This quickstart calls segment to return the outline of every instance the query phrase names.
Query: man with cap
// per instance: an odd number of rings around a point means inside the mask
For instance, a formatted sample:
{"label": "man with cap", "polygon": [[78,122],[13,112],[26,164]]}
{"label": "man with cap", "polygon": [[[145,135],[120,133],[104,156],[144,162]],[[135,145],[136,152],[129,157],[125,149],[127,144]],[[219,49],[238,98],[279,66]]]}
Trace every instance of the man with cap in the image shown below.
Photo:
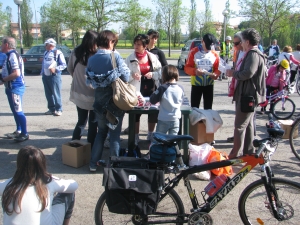
{"label": "man with cap", "polygon": [[26,118],[23,111],[23,95],[25,91],[24,73],[23,60],[21,56],[17,53],[16,48],[16,40],[12,37],[4,37],[2,40],[1,51],[6,54],[6,58],[4,61],[2,69],[2,74],[0,77],[0,84],[4,84],[5,88],[5,92],[7,96],[10,108],[13,114],[15,120],[16,126],[16,130],[12,133],[6,134],[7,138],[20,142],[28,140],[29,136],[27,132],[27,123]]}
{"label": "man with cap", "polygon": [[59,50],[56,49],[56,41],[52,38],[46,39],[45,46],[46,50],[44,54],[44,58],[43,60],[41,73],[45,91],[45,95],[48,103],[48,111],[44,113],[47,115],[61,116],[62,114],[61,86],[62,88],[61,73],[67,66],[63,53]]}
{"label": "man with cap", "polygon": [[[233,46],[232,46],[231,42],[232,38],[229,36],[227,36],[224,42],[222,42],[220,46],[221,50],[220,52],[220,56],[227,64],[230,57],[231,59],[231,51]],[[227,79],[227,78],[223,72],[222,74],[219,78],[219,80],[226,79]]]}

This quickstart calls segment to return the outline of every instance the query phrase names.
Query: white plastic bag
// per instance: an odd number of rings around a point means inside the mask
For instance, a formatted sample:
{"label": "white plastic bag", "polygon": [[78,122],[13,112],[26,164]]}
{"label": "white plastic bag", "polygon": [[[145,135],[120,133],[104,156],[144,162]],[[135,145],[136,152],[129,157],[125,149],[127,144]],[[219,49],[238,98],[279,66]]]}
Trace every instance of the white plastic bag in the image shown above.
{"label": "white plastic bag", "polygon": [[195,177],[201,180],[208,180],[206,181],[210,180],[211,176],[211,172],[209,171],[203,171],[201,172],[192,174],[195,176]]}
{"label": "white plastic bag", "polygon": [[192,166],[206,164],[207,162],[207,158],[210,152],[213,147],[210,145],[206,143],[201,145],[192,145],[190,142],[189,147],[189,166]]}

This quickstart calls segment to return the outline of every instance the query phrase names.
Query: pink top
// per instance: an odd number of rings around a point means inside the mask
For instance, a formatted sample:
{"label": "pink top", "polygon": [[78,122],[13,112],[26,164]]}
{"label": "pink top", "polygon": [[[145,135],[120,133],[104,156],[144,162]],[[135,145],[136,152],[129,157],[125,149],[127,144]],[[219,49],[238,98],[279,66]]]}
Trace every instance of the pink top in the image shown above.
{"label": "pink top", "polygon": [[268,85],[274,87],[279,87],[279,91],[280,89],[281,91],[286,84],[286,73],[284,69],[282,72],[277,71],[277,65],[273,65],[269,70],[268,73],[268,77],[266,79],[266,85]]}

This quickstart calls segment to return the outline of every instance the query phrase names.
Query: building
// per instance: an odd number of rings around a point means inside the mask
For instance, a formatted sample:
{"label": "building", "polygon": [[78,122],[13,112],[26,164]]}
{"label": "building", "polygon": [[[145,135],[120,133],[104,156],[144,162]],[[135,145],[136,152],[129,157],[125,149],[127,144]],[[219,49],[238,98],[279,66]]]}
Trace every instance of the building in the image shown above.
{"label": "building", "polygon": [[[41,37],[41,29],[40,24],[34,23],[31,28],[30,32],[32,35],[35,40],[37,37]],[[18,23],[11,23],[11,28],[12,34],[16,36],[18,39],[19,37],[19,27]],[[21,25],[22,27],[22,24]]]}

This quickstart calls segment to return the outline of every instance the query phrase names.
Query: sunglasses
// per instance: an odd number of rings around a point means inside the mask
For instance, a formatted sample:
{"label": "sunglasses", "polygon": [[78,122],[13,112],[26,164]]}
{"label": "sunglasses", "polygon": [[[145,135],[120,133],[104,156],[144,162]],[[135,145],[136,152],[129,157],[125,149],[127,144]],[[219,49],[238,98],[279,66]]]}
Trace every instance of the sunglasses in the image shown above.
{"label": "sunglasses", "polygon": [[240,44],[242,42],[234,42],[232,43],[236,46]]}

